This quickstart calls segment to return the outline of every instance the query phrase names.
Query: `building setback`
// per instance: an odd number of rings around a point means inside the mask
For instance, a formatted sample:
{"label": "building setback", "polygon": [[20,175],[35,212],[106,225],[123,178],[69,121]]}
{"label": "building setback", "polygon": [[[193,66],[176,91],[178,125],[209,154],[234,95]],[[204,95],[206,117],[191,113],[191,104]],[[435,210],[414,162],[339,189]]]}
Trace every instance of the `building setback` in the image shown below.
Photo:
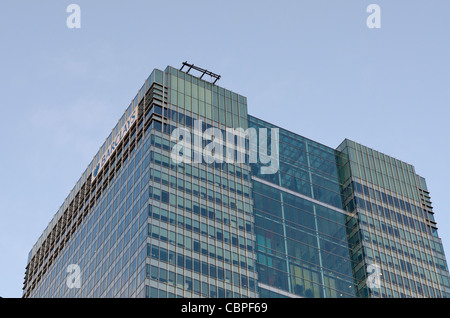
{"label": "building setback", "polygon": [[[184,72],[169,66],[163,71],[155,68],[73,189],[29,253],[23,289],[23,297],[250,297],[324,297],[328,298],[371,297],[450,297],[449,274],[425,179],[416,174],[413,166],[349,140],[344,140],[336,150],[249,115],[245,97],[190,74],[191,69],[214,78],[213,73],[185,64],[189,69]],[[182,163],[173,160],[172,149],[181,139],[172,139],[174,130],[182,127],[204,148],[208,143],[207,135],[197,135],[195,129],[225,133],[230,128],[259,132],[257,145],[268,140],[267,155],[272,155],[275,143],[278,156],[275,172],[265,173],[266,161],[261,160],[261,148],[251,148],[253,140],[246,140],[246,147],[259,151],[259,162],[250,162],[251,152],[244,151],[246,160]],[[211,154],[217,158],[220,142]],[[260,134],[266,128],[268,136]]]}

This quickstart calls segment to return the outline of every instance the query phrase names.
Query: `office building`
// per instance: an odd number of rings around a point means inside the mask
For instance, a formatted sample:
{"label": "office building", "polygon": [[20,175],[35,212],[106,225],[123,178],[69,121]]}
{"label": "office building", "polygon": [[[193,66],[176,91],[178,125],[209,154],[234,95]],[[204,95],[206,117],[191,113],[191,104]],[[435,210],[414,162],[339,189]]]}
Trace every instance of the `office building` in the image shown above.
{"label": "office building", "polygon": [[[231,298],[282,297],[450,297],[449,274],[425,180],[416,174],[413,166],[346,139],[336,150],[249,115],[245,97],[215,84],[221,76],[184,62],[181,70],[169,66],[163,71],[155,68],[30,252],[24,280],[24,297],[227,297]],[[241,143],[238,135],[228,135],[230,130],[247,132],[248,139]],[[213,82],[203,80],[204,76],[212,78]],[[267,161],[276,154],[276,161]]]}

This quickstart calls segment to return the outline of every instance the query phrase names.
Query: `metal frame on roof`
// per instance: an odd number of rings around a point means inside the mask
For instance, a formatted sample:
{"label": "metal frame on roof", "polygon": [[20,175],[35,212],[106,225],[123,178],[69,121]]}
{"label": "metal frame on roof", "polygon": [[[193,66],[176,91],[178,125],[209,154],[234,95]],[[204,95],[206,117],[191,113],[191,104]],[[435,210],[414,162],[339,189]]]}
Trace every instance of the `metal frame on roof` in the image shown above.
{"label": "metal frame on roof", "polygon": [[221,75],[216,74],[212,72],[189,63],[187,61],[182,63],[183,64],[181,68],[180,67],[180,71],[183,71],[183,69],[186,65],[188,68],[188,69],[185,73],[189,74],[192,68],[193,69],[202,73],[200,77],[200,79],[202,79],[204,75],[208,75],[215,79],[213,83],[214,85],[221,77]]}

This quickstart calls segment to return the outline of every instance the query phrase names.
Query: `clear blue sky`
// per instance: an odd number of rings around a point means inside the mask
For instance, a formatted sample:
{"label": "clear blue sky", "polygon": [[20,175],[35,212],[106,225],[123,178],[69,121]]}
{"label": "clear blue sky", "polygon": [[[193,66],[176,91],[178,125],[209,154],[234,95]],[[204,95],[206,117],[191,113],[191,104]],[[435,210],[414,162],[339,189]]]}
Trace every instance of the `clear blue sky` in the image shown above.
{"label": "clear blue sky", "polygon": [[[337,147],[345,137],[414,165],[418,173],[427,179],[445,252],[450,255],[450,168],[450,125],[450,37],[449,0],[419,1],[356,0],[228,1],[161,1],[47,0],[43,1],[3,0],[0,7],[0,105],[1,109],[0,206],[0,297],[20,297],[28,253],[62,203],[153,68],[178,67],[186,60],[222,75],[219,85],[248,97],[249,110],[251,114],[332,147]],[[68,29],[66,8],[71,2],[81,6],[81,29]],[[381,8],[381,29],[368,29],[366,6],[376,2]]]}

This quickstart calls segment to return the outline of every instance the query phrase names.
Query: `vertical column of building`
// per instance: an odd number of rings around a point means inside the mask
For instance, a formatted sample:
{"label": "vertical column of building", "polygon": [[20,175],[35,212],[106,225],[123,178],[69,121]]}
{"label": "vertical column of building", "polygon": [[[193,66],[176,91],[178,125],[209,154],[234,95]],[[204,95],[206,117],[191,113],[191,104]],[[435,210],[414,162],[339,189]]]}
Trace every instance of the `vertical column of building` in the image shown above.
{"label": "vertical column of building", "polygon": [[448,293],[448,272],[442,247],[435,231],[436,223],[431,220],[432,216],[424,196],[424,180],[415,173],[414,167],[398,160],[346,139],[337,149],[348,157],[346,182],[347,190],[354,192],[346,208],[356,214],[352,221],[361,235],[361,241],[357,243],[363,248],[357,250],[357,257],[360,265],[354,275],[360,276],[367,275],[366,286],[372,297],[446,297]]}
{"label": "vertical column of building", "polygon": [[352,271],[355,283],[355,292],[357,297],[364,298],[369,297],[369,290],[367,286],[367,267],[364,248],[362,239],[363,235],[360,225],[356,208],[356,199],[354,194],[351,170],[351,166],[348,153],[345,151],[336,151],[336,157],[338,168],[338,172],[340,183],[343,209],[349,213],[346,217],[346,226],[350,256],[352,261]]}
{"label": "vertical column of building", "polygon": [[[147,230],[146,223],[148,213],[143,207],[148,200],[148,180],[149,146],[152,123],[150,119],[154,104],[162,103],[163,97],[160,89],[163,84],[159,76],[163,72],[155,70],[150,76],[125,112],[76,186],[52,221],[40,240],[30,255],[30,271],[38,274],[34,283],[26,285],[24,297],[136,297],[145,296],[145,261],[147,249],[146,240]],[[37,253],[45,240],[50,248],[48,257],[40,259]]]}
{"label": "vertical column of building", "polygon": [[[257,297],[253,223],[250,174],[247,163],[205,162],[201,151],[209,141],[203,139],[204,130],[215,127],[224,133],[227,127],[236,128],[247,124],[246,101],[243,97],[181,71],[168,67],[165,71],[165,83],[170,100],[161,112],[161,119],[166,123],[153,126],[151,141],[150,180],[150,199],[148,203],[148,246],[146,280],[146,297]],[[182,129],[190,135],[193,144],[194,139],[201,140],[200,153],[192,153],[192,161],[178,162],[172,158],[172,149],[179,140],[170,140],[174,129]],[[201,127],[200,131],[196,131],[195,127]]]}

